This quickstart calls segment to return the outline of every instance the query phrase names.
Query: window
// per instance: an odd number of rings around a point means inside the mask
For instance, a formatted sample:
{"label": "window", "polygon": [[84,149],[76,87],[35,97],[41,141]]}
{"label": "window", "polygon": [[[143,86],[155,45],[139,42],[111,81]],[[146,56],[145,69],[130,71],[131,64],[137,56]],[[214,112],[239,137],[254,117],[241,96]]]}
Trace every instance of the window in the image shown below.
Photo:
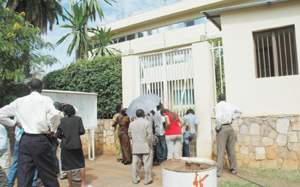
{"label": "window", "polygon": [[193,26],[194,24],[194,20],[189,20],[191,21],[187,21],[183,24],[185,24],[185,27]]}
{"label": "window", "polygon": [[298,75],[298,67],[296,47],[295,31],[294,26],[287,27],[260,32],[254,32],[253,35],[255,45],[256,61],[256,73],[258,78],[279,76],[294,75]]}
{"label": "window", "polygon": [[181,103],[181,99],[182,101],[182,105],[192,105],[196,104],[194,102],[194,89],[188,89],[184,92],[186,93],[182,96],[182,94],[181,90],[175,90],[173,91],[174,95],[174,104],[176,105],[180,105]]}
{"label": "window", "polygon": [[135,39],[135,34],[132,34],[130,35],[127,36],[127,41]]}
{"label": "window", "polygon": [[119,43],[126,41],[126,38],[125,37],[121,37],[118,39]]}

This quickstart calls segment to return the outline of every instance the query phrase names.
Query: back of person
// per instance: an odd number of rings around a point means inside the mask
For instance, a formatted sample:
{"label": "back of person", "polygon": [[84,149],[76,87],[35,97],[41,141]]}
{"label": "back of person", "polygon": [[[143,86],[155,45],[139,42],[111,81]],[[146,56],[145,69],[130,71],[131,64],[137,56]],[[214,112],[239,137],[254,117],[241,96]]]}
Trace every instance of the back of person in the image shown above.
{"label": "back of person", "polygon": [[63,134],[61,145],[62,148],[67,149],[77,149],[82,147],[80,136],[80,135],[84,134],[85,131],[83,126],[80,124],[82,124],[82,120],[80,117],[76,116],[72,116],[68,117],[65,117],[61,119],[61,123],[59,128],[62,130]]}
{"label": "back of person", "polygon": [[164,119],[160,112],[160,110],[156,112],[153,118],[154,122],[155,131],[155,135],[159,136],[163,136],[165,132],[165,130],[163,126]]}
{"label": "back of person", "polygon": [[[141,154],[148,153],[150,152],[150,148],[149,144],[150,139],[151,138],[147,137],[147,132],[148,128],[150,128],[152,129],[151,123],[147,120],[142,118],[138,118],[132,122],[129,127],[130,135],[132,138],[133,144],[133,148],[132,153],[135,154]],[[152,133],[152,130],[151,131]]]}
{"label": "back of person", "polygon": [[199,120],[198,120],[197,116],[191,113],[190,113],[186,115],[184,115],[184,120],[187,126],[191,125],[190,126],[190,130],[188,130],[192,133],[196,133],[196,128],[195,126],[199,124]]}
{"label": "back of person", "polygon": [[174,121],[173,116],[169,113],[165,113],[165,116],[168,116],[170,121],[170,125],[169,129],[165,132],[165,135],[175,135],[182,134],[182,132],[179,125],[179,119],[176,120],[178,121]]}

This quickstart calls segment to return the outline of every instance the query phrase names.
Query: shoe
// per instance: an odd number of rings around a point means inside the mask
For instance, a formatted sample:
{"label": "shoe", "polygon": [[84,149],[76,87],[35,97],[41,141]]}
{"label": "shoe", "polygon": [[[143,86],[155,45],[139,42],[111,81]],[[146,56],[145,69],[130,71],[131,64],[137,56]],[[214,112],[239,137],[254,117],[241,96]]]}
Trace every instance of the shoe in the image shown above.
{"label": "shoe", "polygon": [[72,179],[73,182],[81,182],[81,178],[77,177],[78,176],[73,176]]}
{"label": "shoe", "polygon": [[67,176],[65,175],[60,175],[60,180],[68,179],[67,178]]}
{"label": "shoe", "polygon": [[234,169],[231,169],[230,172],[231,174],[236,175],[237,173],[238,172]]}
{"label": "shoe", "polygon": [[121,162],[121,159],[117,159],[117,162]]}
{"label": "shoe", "polygon": [[145,185],[149,185],[149,184],[153,183],[153,180],[148,181],[150,182],[145,183]]}
{"label": "shoe", "polygon": [[134,182],[132,183],[137,184],[141,181],[139,179],[136,183]]}
{"label": "shoe", "polygon": [[126,165],[130,165],[132,163],[130,161],[126,161],[122,164]]}

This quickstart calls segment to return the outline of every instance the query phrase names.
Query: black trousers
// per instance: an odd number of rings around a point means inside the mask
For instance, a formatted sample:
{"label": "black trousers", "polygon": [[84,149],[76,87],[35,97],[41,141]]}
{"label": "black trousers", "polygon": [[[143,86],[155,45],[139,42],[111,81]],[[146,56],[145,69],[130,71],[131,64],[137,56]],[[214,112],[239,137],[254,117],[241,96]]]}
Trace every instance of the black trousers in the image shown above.
{"label": "black trousers", "polygon": [[17,175],[18,187],[31,187],[32,185],[35,167],[38,171],[44,186],[47,187],[59,187],[59,185],[55,171],[55,166],[53,158],[52,151],[49,139],[46,135],[31,135],[24,133],[21,138],[20,143],[18,159],[18,170]]}

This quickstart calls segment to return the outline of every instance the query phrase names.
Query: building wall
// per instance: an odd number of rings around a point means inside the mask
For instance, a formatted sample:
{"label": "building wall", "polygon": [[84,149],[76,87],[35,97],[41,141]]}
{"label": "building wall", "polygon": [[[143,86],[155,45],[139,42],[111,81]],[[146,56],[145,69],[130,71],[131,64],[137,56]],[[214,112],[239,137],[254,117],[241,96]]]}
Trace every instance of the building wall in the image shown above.
{"label": "building wall", "polygon": [[256,78],[255,69],[255,63],[254,44],[252,34],[253,31],[258,31],[290,25],[295,25],[295,30],[298,59],[298,67],[299,69],[300,47],[300,1],[289,2],[276,4],[270,6],[266,6],[223,12],[221,14],[222,31],[224,52],[227,101],[240,107],[243,111],[243,116],[279,115],[288,114],[300,114],[300,110],[299,106],[300,100],[300,89],[299,85],[300,79],[300,75],[276,77],[264,78]]}

